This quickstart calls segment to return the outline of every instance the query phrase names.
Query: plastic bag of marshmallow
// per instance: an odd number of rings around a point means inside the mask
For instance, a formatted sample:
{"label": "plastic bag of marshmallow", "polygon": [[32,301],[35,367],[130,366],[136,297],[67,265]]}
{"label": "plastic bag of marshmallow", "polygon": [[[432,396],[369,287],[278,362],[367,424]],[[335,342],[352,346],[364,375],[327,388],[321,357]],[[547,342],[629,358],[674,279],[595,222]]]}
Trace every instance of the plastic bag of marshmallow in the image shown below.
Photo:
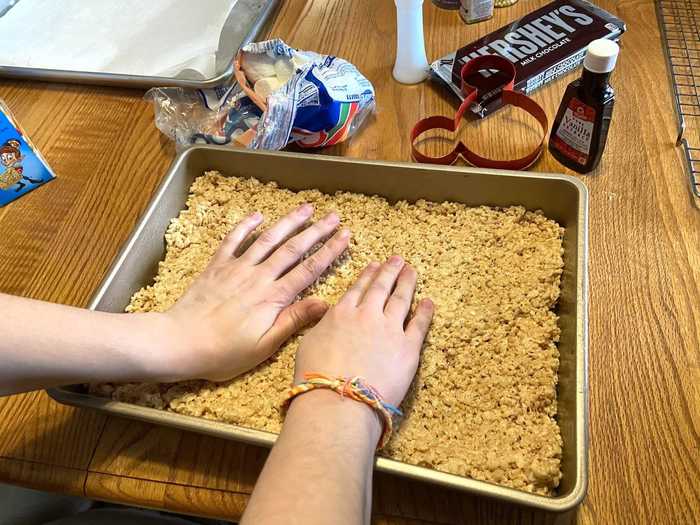
{"label": "plastic bag of marshmallow", "polygon": [[178,150],[196,143],[242,146],[254,149],[279,150],[292,143],[304,148],[318,148],[337,144],[352,136],[375,107],[375,97],[373,85],[350,63],[337,57],[293,49],[279,39],[245,45],[239,52],[234,62],[235,82],[212,90],[187,90],[179,88],[160,88],[150,90],[145,97],[154,103],[157,127],[176,142]]}
{"label": "plastic bag of marshmallow", "polygon": [[375,106],[375,97],[373,85],[350,63],[338,57],[318,54],[314,52],[295,50],[279,39],[245,45],[238,55],[235,66],[237,79],[241,87],[256,104],[264,111],[251,147],[259,149],[280,149],[292,142],[306,149],[334,145],[352,136]]}

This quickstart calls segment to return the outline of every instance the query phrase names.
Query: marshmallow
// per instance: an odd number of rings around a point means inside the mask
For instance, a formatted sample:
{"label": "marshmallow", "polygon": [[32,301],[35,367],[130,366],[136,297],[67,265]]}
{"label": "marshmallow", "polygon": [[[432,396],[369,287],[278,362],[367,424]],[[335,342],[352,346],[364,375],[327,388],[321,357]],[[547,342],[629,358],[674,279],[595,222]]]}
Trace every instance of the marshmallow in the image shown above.
{"label": "marshmallow", "polygon": [[279,81],[276,76],[270,76],[272,77],[263,78],[257,81],[254,86],[254,90],[256,94],[262,98],[267,99],[268,96],[278,89],[282,87],[285,83]]}
{"label": "marshmallow", "polygon": [[275,60],[266,54],[244,53],[242,59],[242,68],[247,78],[251,84],[256,84],[261,78],[276,77]]}

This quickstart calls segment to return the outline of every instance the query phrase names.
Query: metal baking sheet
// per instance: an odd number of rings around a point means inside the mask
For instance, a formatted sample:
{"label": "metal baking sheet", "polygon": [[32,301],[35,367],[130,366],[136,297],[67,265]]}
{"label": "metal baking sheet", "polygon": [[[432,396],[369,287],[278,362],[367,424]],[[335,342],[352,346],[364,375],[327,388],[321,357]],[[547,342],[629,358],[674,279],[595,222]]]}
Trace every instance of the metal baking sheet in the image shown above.
{"label": "metal baking sheet", "polygon": [[[253,41],[261,34],[263,29],[272,18],[280,4],[280,0],[238,0],[232,9],[223,27],[216,59],[216,72],[213,77],[206,79],[199,79],[183,77],[166,77],[83,71],[74,71],[0,65],[0,77],[19,78],[42,81],[105,85],[138,88],[163,87],[179,87],[197,89],[210,89],[226,83],[233,77],[234,71],[233,60],[239,48]],[[9,3],[3,8],[3,0],[0,0],[0,17],[11,9],[13,4]]]}
{"label": "metal baking sheet", "polygon": [[[587,278],[588,208],[586,187],[577,179],[571,176],[434,166],[377,161],[365,161],[317,155],[261,152],[202,146],[188,149],[175,160],[148,207],[91,301],[90,309],[111,312],[123,312],[133,293],[152,282],[165,250],[164,234],[170,222],[185,206],[190,186],[196,177],[211,169],[227,174],[277,182],[280,186],[295,190],[315,188],[328,193],[340,190],[381,195],[392,201],[426,199],[438,202],[448,200],[473,205],[509,206],[522,205],[531,210],[539,209],[565,227],[562,290],[558,308],[561,329],[558,398],[558,419],[563,439],[562,478],[557,497],[546,497],[379,457],[375,462],[378,470],[434,483],[497,499],[553,511],[569,510],[581,502],[587,490],[588,410],[587,340]],[[274,434],[110,400],[87,394],[83,386],[76,385],[48,391],[52,397],[62,403],[98,409],[112,414],[270,447],[277,438]]]}

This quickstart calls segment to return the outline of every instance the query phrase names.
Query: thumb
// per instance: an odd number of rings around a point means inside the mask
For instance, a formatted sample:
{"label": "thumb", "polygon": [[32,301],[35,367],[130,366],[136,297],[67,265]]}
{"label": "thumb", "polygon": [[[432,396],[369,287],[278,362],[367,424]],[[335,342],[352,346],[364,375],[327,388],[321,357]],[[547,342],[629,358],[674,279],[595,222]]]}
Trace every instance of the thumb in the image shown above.
{"label": "thumb", "polygon": [[328,309],[328,305],[320,299],[311,297],[292,304],[283,309],[278,316],[274,323],[263,337],[260,343],[266,347],[276,349],[286,342],[286,341],[305,327],[318,321],[323,317]]}

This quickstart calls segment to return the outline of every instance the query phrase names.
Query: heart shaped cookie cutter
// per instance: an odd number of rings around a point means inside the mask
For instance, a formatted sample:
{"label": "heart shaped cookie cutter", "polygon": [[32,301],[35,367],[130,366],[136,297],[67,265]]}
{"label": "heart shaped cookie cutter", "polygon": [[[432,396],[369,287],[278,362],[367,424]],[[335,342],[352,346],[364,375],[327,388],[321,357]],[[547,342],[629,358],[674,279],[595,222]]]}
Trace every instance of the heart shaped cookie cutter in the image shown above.
{"label": "heart shaped cookie cutter", "polygon": [[[512,63],[500,55],[484,55],[471,60],[464,65],[461,71],[461,89],[465,97],[454,118],[439,116],[428,117],[419,121],[414,127],[411,134],[412,156],[417,162],[450,165],[456,162],[460,155],[470,164],[476,167],[517,170],[523,170],[532,165],[542,153],[548,128],[548,119],[542,107],[529,97],[522,93],[513,90],[516,72]],[[475,103],[480,103],[498,96],[502,98],[503,106],[512,105],[522,109],[531,115],[540,123],[543,133],[539,145],[529,154],[521,158],[509,160],[498,160],[486,158],[477,154],[460,140],[451,152],[441,157],[432,157],[419,152],[416,146],[416,139],[425,132],[436,129],[444,129],[453,133],[458,130],[465,112]]]}

